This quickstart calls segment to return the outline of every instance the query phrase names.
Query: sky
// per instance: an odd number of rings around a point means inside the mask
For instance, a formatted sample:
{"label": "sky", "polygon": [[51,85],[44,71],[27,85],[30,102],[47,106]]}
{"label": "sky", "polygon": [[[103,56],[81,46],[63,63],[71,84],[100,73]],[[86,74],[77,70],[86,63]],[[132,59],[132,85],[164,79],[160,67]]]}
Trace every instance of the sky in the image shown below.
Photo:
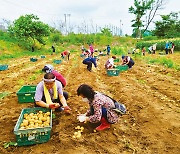
{"label": "sky", "polygon": [[[128,8],[133,5],[134,0],[0,0],[0,22],[2,25],[2,19],[10,20],[13,21],[23,15],[28,14],[33,14],[38,16],[42,22],[46,23],[57,28],[60,27],[61,23],[65,23],[65,19],[67,28],[66,32],[72,29],[76,29],[85,25],[89,32],[97,31],[98,27],[104,27],[113,28],[117,30],[121,29],[123,34],[128,34],[129,36],[132,32],[131,22],[134,18],[133,14],[128,13]],[[160,20],[160,14],[168,14],[173,11],[176,12],[180,11],[180,0],[166,0],[168,1],[164,8],[164,9],[158,11],[155,20]],[[153,23],[150,27],[150,30],[154,28]]]}

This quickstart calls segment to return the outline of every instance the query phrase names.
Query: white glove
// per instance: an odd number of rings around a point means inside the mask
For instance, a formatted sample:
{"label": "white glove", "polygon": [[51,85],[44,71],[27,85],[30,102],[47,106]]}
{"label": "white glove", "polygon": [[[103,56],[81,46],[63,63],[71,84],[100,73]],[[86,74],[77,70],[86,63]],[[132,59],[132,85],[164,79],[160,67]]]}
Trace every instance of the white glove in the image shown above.
{"label": "white glove", "polygon": [[80,122],[85,122],[86,118],[86,115],[82,114],[77,117],[77,118],[79,121]]}

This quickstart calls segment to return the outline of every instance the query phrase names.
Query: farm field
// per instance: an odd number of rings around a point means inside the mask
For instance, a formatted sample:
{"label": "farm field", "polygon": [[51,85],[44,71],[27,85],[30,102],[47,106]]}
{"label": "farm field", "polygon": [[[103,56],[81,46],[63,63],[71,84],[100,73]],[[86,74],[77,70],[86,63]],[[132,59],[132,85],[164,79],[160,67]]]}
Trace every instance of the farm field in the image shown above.
{"label": "farm field", "polygon": [[[31,62],[28,57],[16,59],[10,59],[3,62],[9,65],[9,69],[4,71],[0,71],[0,91],[9,94],[0,100],[0,154],[37,154],[41,153],[46,154],[102,154],[106,153],[111,154],[130,154],[134,153],[141,154],[180,154],[180,72],[173,69],[167,68],[161,65],[149,64],[140,59],[137,59],[133,68],[125,72],[120,73],[120,76],[108,77],[103,66],[108,58],[107,56],[100,57],[98,63],[99,71],[93,68],[92,72],[86,71],[86,66],[82,64],[82,59],[78,53],[73,53],[70,58],[69,62],[63,61],[62,64],[53,64],[56,70],[60,71],[67,80],[68,83],[65,89],[69,94],[68,104],[72,110],[72,115],[67,115],[62,112],[55,112],[56,117],[53,121],[53,127],[51,133],[51,139],[46,143],[28,146],[16,147],[12,146],[5,149],[3,146],[4,142],[15,141],[15,136],[13,132],[14,127],[23,108],[33,107],[34,103],[27,103],[19,104],[16,92],[24,85],[36,85],[43,79],[43,73],[40,71],[45,64],[52,64],[53,59],[57,58],[57,55],[47,55],[45,59],[38,58],[38,62]],[[127,108],[127,114],[119,118],[119,122],[112,125],[110,129],[102,132],[95,132],[93,131],[97,124],[92,124],[88,123],[84,124],[78,122],[75,116],[79,113],[85,113],[89,105],[82,101],[77,95],[76,90],[82,82],[90,85],[96,90],[104,93],[125,104]],[[84,127],[81,139],[76,139],[72,138],[75,131],[75,127],[79,125]],[[176,53],[172,55],[167,56],[179,65],[180,54]]]}

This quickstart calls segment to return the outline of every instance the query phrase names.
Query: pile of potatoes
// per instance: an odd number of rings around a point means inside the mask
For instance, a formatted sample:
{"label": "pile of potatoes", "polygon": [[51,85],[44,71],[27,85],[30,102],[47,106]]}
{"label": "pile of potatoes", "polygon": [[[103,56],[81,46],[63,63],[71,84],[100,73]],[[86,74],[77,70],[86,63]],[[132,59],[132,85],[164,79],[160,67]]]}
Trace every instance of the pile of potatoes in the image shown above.
{"label": "pile of potatoes", "polygon": [[21,124],[20,125],[20,129],[23,130],[21,129],[26,129],[44,127],[50,126],[50,112],[45,112],[45,113],[41,111],[39,111],[39,112],[35,114],[36,113],[31,113],[27,114],[27,113],[24,114],[24,118]]}
{"label": "pile of potatoes", "polygon": [[83,127],[78,126],[74,128],[78,131],[74,132],[73,138],[75,139],[75,138],[79,139],[81,136],[82,131],[83,133],[84,127]]}

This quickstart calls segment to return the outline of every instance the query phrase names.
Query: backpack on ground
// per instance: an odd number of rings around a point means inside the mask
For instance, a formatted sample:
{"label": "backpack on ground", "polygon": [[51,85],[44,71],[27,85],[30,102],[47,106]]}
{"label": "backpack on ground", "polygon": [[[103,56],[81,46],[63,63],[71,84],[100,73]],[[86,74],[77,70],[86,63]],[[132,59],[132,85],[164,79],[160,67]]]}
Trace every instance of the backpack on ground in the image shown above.
{"label": "backpack on ground", "polygon": [[126,109],[125,105],[120,103],[116,101],[113,103],[115,104],[115,108],[113,110],[117,112],[118,114],[122,115],[126,114]]}
{"label": "backpack on ground", "polygon": [[108,97],[114,102],[115,108],[111,109],[115,111],[120,115],[122,115],[126,114],[126,109],[125,105],[119,102],[118,102],[109,96],[105,94],[102,94]]}

